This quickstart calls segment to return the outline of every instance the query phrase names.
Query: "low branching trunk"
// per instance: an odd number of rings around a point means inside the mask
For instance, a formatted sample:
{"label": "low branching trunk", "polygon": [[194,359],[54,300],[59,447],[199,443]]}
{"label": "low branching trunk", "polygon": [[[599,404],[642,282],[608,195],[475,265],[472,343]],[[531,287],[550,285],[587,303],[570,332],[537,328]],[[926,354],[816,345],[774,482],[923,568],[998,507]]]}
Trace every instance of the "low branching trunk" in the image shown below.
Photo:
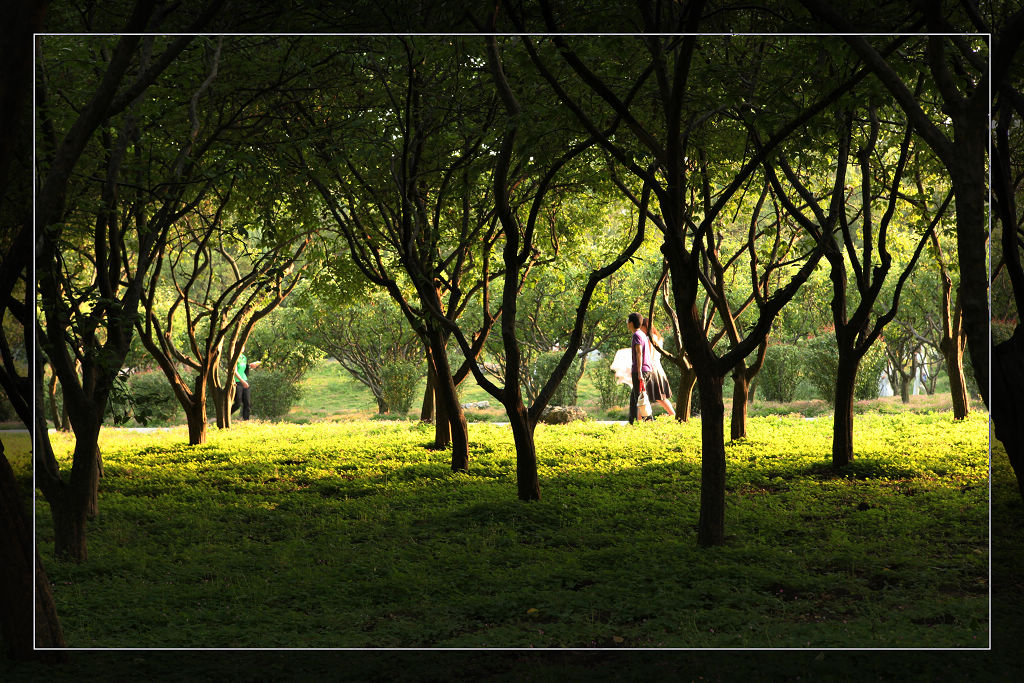
{"label": "low branching trunk", "polygon": [[535,440],[534,433],[535,424],[530,423],[528,412],[518,395],[513,402],[505,406],[513,435],[516,453],[517,492],[519,500],[527,501],[540,499],[540,491]]}
{"label": "low branching trunk", "polygon": [[840,349],[835,392],[832,461],[833,468],[841,468],[851,464],[853,457],[853,411],[856,376],[860,360],[851,350]]}
{"label": "low branching trunk", "polygon": [[721,376],[705,375],[697,380],[701,404],[701,423],[702,443],[701,466],[701,490],[700,513],[698,523],[698,545],[706,547],[724,544],[725,476],[725,462],[723,382]]}

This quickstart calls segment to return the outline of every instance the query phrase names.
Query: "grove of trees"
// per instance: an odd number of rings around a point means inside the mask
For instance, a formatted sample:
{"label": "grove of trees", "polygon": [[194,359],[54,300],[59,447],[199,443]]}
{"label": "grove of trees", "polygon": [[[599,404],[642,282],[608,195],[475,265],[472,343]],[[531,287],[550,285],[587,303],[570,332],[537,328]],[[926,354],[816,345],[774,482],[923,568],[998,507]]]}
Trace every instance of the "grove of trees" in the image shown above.
{"label": "grove of trees", "polygon": [[[57,558],[87,561],[87,523],[101,508],[99,434],[135,353],[162,371],[188,418],[190,446],[205,442],[211,397],[218,429],[231,428],[232,370],[243,348],[279,315],[309,348],[336,359],[371,390],[381,413],[391,409],[384,367],[403,363],[405,382],[427,377],[420,417],[434,423],[434,448],[451,450],[451,469],[470,472],[469,429],[457,391],[470,377],[503,406],[515,438],[519,500],[541,497],[534,429],[563,382],[579,382],[591,353],[625,346],[625,315],[639,310],[666,332],[665,358],[678,369],[679,420],[690,419],[690,393],[696,389],[703,435],[699,545],[725,543],[725,378],[733,378],[730,439],[744,438],[749,393],[777,347],[832,334],[836,356],[832,466],[842,470],[855,457],[854,400],[861,360],[883,348],[904,389],[925,349],[949,377],[956,420],[969,412],[965,358],[1024,491],[1022,270],[1021,166],[1022,73],[1017,53],[1024,31],[1024,11],[1005,4],[928,3],[888,16],[903,32],[869,36],[861,4],[839,9],[818,0],[781,3],[776,12],[734,11],[716,2],[639,0],[628,14],[633,36],[576,36],[565,33],[570,3],[541,2],[536,14],[504,1],[466,10],[458,19],[484,35],[316,36],[202,35],[219,20],[223,2],[204,3],[188,20],[156,2],[129,2],[117,35],[43,35],[37,39],[34,79],[7,86],[35,91],[3,102],[4,130],[35,131],[35,214],[23,178],[33,156],[6,143],[0,151],[4,226],[0,280],[0,381],[18,418],[33,432],[36,481],[53,514]],[[48,366],[76,440],[70,468],[61,469],[48,441],[43,367]],[[989,244],[993,305],[1013,332],[989,343]],[[9,542],[23,572],[34,551],[20,530]],[[61,641],[46,589],[36,594],[49,618],[48,644]],[[766,35],[793,24],[840,35]],[[993,167],[992,241],[987,234],[988,163]],[[12,529],[26,528],[16,504],[2,513]],[[76,20],[59,13],[51,21],[66,29]],[[168,37],[149,33],[157,25],[181,31]],[[622,15],[601,5],[590,19]],[[287,24],[268,3],[266,21]]]}

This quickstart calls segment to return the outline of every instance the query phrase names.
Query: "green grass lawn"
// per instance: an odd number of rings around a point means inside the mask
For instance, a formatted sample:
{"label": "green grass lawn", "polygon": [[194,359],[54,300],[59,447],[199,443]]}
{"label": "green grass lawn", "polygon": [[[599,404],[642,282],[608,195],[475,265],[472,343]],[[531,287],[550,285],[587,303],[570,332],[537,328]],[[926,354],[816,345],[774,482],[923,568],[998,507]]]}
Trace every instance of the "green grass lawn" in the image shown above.
{"label": "green grass lawn", "polygon": [[[69,647],[986,647],[988,643],[988,480],[987,415],[977,413],[958,425],[943,413],[865,414],[855,421],[855,462],[840,476],[829,470],[831,421],[769,416],[751,419],[750,438],[727,445],[727,543],[707,550],[695,546],[700,482],[700,423],[679,424],[666,420],[634,427],[585,423],[537,428],[542,501],[516,501],[514,451],[507,426],[471,424],[470,474],[451,474],[446,453],[428,450],[431,426],[358,420],[303,425],[244,423],[211,434],[208,444],[189,448],[184,428],[148,433],[105,429],[101,442],[106,475],[101,482],[100,515],[89,524],[89,562],[79,565],[54,561],[49,506],[37,500],[37,531]],[[53,435],[59,457],[67,458],[72,439]]]}
{"label": "green grass lawn", "polygon": [[[376,403],[370,391],[346,372],[335,361],[324,361],[310,371],[302,381],[303,395],[283,421],[301,424],[322,421],[336,422],[357,419],[378,419]],[[857,413],[873,412],[894,413],[910,412],[919,413],[951,410],[951,399],[948,393],[948,381],[943,375],[939,381],[935,395],[912,396],[909,404],[903,404],[898,396],[859,401],[854,405]],[[798,414],[810,417],[831,415],[832,409],[823,399],[803,398],[792,403],[782,404],[761,400],[756,396],[748,410],[750,415],[757,416]],[[470,422],[507,421],[503,407],[470,377],[462,384],[460,398],[463,403],[490,402],[490,408],[465,410]],[[578,404],[590,417],[600,420],[626,420],[629,407],[625,405],[606,410],[599,409],[599,395],[588,370],[578,384]],[[421,383],[416,390],[412,408],[407,416],[387,416],[390,420],[418,419],[425,383]],[[727,414],[731,407],[731,380],[727,379],[724,395]],[[810,396],[810,385],[804,381],[799,396]],[[984,410],[981,402],[974,402],[973,409]],[[655,415],[665,413],[660,406],[654,406]]]}

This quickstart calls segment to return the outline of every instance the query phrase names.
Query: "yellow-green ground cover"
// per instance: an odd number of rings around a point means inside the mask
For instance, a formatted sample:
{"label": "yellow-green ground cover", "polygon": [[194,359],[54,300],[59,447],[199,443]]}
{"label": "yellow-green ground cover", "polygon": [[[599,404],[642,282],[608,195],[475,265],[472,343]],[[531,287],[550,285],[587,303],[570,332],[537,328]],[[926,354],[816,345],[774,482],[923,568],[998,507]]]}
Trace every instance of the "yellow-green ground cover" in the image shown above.
{"label": "yellow-green ground cover", "polygon": [[[988,436],[983,413],[955,424],[948,413],[857,416],[855,423],[855,462],[839,475],[829,468],[831,419],[753,417],[748,439],[727,445],[727,543],[722,548],[698,549],[695,534],[700,488],[700,424],[662,421],[634,427],[588,423],[537,428],[542,500],[531,504],[515,500],[513,440],[507,426],[472,424],[470,474],[451,474],[446,453],[428,450],[431,426],[364,421],[299,425],[244,423],[211,434],[208,444],[189,448],[183,427],[149,433],[105,430],[101,443],[105,467],[98,517],[89,524],[89,562],[79,565],[54,561],[48,504],[37,500],[38,536],[70,647],[984,647],[988,646]],[[66,459],[72,440],[55,434],[55,448]]]}

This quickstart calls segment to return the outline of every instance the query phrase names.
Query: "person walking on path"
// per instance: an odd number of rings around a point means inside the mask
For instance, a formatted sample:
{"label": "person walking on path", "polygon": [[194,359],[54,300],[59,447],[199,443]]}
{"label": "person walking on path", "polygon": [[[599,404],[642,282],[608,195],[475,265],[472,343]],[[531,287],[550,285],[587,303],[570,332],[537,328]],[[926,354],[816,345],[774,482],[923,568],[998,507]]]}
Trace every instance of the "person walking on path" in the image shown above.
{"label": "person walking on path", "polygon": [[[630,396],[629,417],[629,424],[633,424],[638,417],[638,403],[641,394],[645,391],[651,380],[651,349],[648,337],[641,329],[642,319],[639,313],[631,312],[627,318],[627,327],[632,336],[630,345],[632,361],[631,371],[632,389]],[[649,415],[642,418],[645,422],[652,419]]]}
{"label": "person walking on path", "polygon": [[651,363],[652,367],[650,384],[647,390],[651,403],[659,403],[669,415],[675,417],[675,411],[671,402],[672,394],[669,380],[661,362],[661,355],[655,347],[655,342],[659,347],[664,342],[656,330],[651,331],[648,318],[644,318],[640,329],[646,334],[651,342]]}
{"label": "person walking on path", "polygon": [[243,345],[242,350],[237,362],[234,370],[235,384],[235,395],[231,410],[232,415],[241,407],[241,419],[246,420],[250,419],[251,403],[250,385],[248,379],[248,370],[259,366],[262,362],[258,361],[250,363],[247,359]]}

